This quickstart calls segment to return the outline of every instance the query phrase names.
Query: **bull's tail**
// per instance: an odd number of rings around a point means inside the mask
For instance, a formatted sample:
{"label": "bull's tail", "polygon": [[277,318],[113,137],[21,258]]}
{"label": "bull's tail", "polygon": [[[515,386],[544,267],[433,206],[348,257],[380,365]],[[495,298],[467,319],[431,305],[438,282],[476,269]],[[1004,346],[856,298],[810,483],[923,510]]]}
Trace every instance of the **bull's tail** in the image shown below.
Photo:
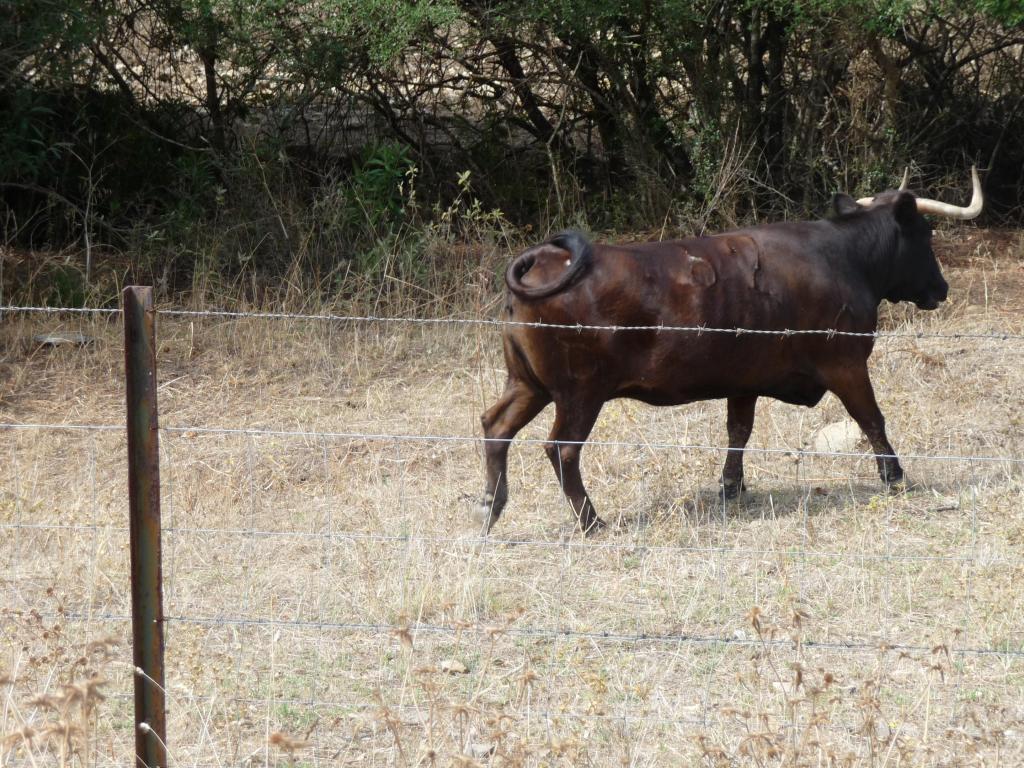
{"label": "bull's tail", "polygon": [[570,256],[568,267],[557,280],[544,286],[530,287],[522,284],[522,277],[534,266],[537,248],[533,248],[523,253],[510,264],[506,272],[506,283],[510,291],[516,296],[522,299],[539,299],[548,297],[563,291],[575,284],[590,268],[593,258],[593,246],[583,235],[575,231],[566,231],[555,236],[539,247],[551,245],[569,252]]}

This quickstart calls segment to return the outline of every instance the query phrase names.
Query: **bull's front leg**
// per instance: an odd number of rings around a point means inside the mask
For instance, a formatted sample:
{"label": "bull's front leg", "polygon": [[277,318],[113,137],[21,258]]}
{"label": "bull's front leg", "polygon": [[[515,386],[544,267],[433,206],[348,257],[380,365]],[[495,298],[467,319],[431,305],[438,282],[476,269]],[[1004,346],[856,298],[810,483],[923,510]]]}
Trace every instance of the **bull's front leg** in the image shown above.
{"label": "bull's front leg", "polygon": [[826,386],[837,395],[849,413],[867,437],[875,454],[879,475],[883,483],[890,485],[902,483],[904,476],[903,470],[887,437],[885,429],[885,419],[876,401],[865,361],[863,364],[835,371],[826,382]]}
{"label": "bull's front leg", "polygon": [[745,490],[743,466],[743,452],[753,428],[757,396],[729,398],[727,402],[727,427],[729,443],[729,449],[724,465],[721,483],[722,487],[722,498],[733,499],[737,497]]}

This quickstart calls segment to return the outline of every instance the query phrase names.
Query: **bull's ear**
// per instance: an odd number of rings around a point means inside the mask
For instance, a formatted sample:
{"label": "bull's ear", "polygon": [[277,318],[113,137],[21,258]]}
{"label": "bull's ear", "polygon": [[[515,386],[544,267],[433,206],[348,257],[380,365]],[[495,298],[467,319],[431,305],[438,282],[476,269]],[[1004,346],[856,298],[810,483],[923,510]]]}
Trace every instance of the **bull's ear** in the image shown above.
{"label": "bull's ear", "polygon": [[902,225],[907,225],[916,219],[919,215],[917,209],[917,204],[915,196],[911,193],[903,191],[899,192],[893,204],[893,210],[894,216],[897,222]]}
{"label": "bull's ear", "polygon": [[833,196],[832,204],[835,215],[844,215],[859,210],[857,202],[850,196],[843,193],[838,193]]}

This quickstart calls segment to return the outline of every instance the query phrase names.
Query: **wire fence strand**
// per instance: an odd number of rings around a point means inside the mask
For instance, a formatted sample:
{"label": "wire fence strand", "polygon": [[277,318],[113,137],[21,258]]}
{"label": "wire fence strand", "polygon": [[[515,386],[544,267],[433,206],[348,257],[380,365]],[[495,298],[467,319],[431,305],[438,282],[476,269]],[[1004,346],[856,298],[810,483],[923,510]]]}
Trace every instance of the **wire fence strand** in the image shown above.
{"label": "wire fence strand", "polygon": [[[708,635],[679,632],[643,632],[633,633],[553,627],[480,625],[458,626],[421,622],[396,623],[378,622],[325,622],[296,619],[252,618],[237,616],[203,616],[166,614],[163,619],[168,623],[241,628],[273,628],[307,630],[325,630],[397,637],[403,632],[453,636],[471,636],[565,639],[627,644],[688,645],[708,645],[745,648],[753,647],[790,648],[795,644],[792,639]],[[836,641],[801,639],[800,646],[809,650],[869,653],[885,652],[931,654],[936,646],[883,641]],[[122,614],[84,614],[67,612],[60,614],[38,614],[39,618],[48,621],[64,620],[79,622],[131,622],[131,616]],[[1024,659],[1024,650],[1009,648],[954,647],[948,649],[952,655]]]}
{"label": "wire fence strand", "polygon": [[[699,325],[614,325],[568,324],[518,321],[487,318],[467,318],[451,317],[431,318],[400,316],[285,313],[286,312],[250,312],[219,310],[192,310],[170,308],[157,310],[159,316],[200,319],[311,321],[350,324],[399,324],[429,326],[481,327],[498,329],[509,327],[595,332],[623,333],[628,332],[674,332],[700,335],[707,334],[719,334],[736,337],[749,336],[774,336],[787,338],[806,336],[819,336],[828,338],[847,337],[867,339],[931,339],[989,341],[1024,341],[1024,334],[1010,331],[969,332],[965,333],[914,331],[852,331],[834,328],[818,329],[774,329],[735,327],[724,328]],[[105,315],[120,314],[121,310],[113,308],[76,308],[21,306],[0,306],[0,312],[59,314],[94,314]]]}
{"label": "wire fence strand", "polygon": [[[663,553],[706,557],[725,556],[736,558],[787,556],[820,559],[855,559],[859,561],[876,561],[918,563],[950,563],[971,564],[980,561],[989,566],[1024,567],[1024,558],[990,555],[980,558],[973,555],[950,555],[859,551],[855,554],[834,550],[817,550],[793,546],[774,548],[645,544],[639,541],[593,541],[580,538],[540,539],[489,534],[485,537],[471,531],[464,535],[390,534],[356,531],[317,532],[252,528],[220,528],[214,527],[164,526],[163,533],[179,537],[194,536],[210,539],[217,536],[246,537],[253,539],[292,539],[340,543],[350,541],[406,546],[412,544],[480,550],[485,547],[492,553],[505,549],[532,548],[594,552],[610,551],[628,553],[635,556]],[[22,523],[0,523],[0,530],[83,533],[108,532],[128,535],[128,526],[86,524]]]}
{"label": "wire fence strand", "polygon": [[[874,459],[878,457],[926,461],[978,463],[1024,464],[1024,457],[991,455],[929,454],[912,453],[896,454],[878,454],[868,451],[834,451],[798,448],[777,448],[750,446],[740,448],[701,443],[675,443],[639,441],[589,439],[584,441],[557,440],[558,445],[582,445],[598,447],[727,453],[733,452],[762,455],[773,455],[793,457]],[[322,431],[264,428],[208,427],[192,425],[188,426],[160,426],[160,433],[194,436],[277,437],[310,440],[328,440],[391,443],[401,442],[420,443],[461,444],[513,443],[528,445],[545,445],[552,441],[540,438],[488,438],[480,436],[372,432]],[[22,423],[0,422],[0,429],[20,430],[124,431],[124,425],[94,424]]]}

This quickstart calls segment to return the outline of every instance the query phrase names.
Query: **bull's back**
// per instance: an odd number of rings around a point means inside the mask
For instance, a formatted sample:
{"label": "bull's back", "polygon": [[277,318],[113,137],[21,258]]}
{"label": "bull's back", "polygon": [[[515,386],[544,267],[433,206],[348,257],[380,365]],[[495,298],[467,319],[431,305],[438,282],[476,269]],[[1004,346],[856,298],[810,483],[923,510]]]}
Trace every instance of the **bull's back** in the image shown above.
{"label": "bull's back", "polygon": [[[600,397],[630,396],[658,405],[722,397],[767,394],[793,403],[814,404],[824,391],[816,371],[832,357],[853,354],[866,357],[871,348],[858,341],[810,335],[737,334],[695,329],[806,330],[854,324],[855,318],[842,316],[846,299],[808,260],[785,254],[778,258],[749,236],[740,234],[625,247],[595,246],[592,271],[569,290],[541,301],[524,301],[512,296],[508,306],[511,321],[584,327],[577,329],[510,327],[506,331],[517,358],[508,365],[529,369],[529,375],[554,396],[587,388]],[[544,279],[556,276],[558,264],[547,264]],[[617,326],[623,330],[596,330],[587,326]],[[666,327],[692,330],[655,330]]]}

